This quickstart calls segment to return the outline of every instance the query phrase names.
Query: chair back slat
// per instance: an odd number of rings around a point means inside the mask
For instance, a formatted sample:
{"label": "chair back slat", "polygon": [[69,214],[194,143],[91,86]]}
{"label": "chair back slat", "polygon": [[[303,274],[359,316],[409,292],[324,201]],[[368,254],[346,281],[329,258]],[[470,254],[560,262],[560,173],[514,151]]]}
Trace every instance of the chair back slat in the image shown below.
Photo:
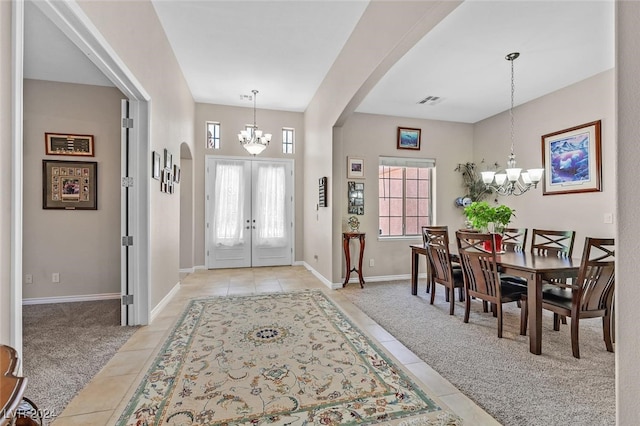
{"label": "chair back slat", "polygon": [[568,231],[546,230],[533,229],[532,234],[531,253],[541,255],[554,255],[560,257],[571,257],[573,249],[576,231]]}
{"label": "chair back slat", "polygon": [[525,248],[526,244],[528,229],[526,228],[505,228],[503,233],[502,242],[502,250],[509,252],[523,252]]}

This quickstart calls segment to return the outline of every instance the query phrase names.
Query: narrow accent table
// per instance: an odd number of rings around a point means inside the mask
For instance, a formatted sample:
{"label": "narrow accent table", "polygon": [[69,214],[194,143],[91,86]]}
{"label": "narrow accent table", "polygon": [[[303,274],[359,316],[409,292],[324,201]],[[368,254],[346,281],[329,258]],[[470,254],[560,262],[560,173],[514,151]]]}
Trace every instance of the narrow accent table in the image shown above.
{"label": "narrow accent table", "polygon": [[[351,272],[357,272],[359,276],[359,282],[362,289],[365,282],[362,273],[362,264],[365,245],[365,233],[355,232],[343,232],[343,245],[346,262],[346,276],[343,285],[344,288],[349,281]],[[350,247],[350,239],[359,239],[360,247],[359,260],[357,268],[351,268]]]}

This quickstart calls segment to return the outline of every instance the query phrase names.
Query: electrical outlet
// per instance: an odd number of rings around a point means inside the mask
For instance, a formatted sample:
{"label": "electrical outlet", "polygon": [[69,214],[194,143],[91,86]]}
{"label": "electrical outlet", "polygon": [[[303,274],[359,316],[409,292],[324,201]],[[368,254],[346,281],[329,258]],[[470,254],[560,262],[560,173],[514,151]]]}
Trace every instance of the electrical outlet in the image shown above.
{"label": "electrical outlet", "polygon": [[32,284],[33,282],[33,278],[32,274],[26,274],[25,277],[25,284]]}
{"label": "electrical outlet", "polygon": [[613,222],[613,217],[612,213],[604,213],[604,223],[608,224],[612,224]]}
{"label": "electrical outlet", "polygon": [[60,274],[58,273],[52,273],[52,282],[55,283],[59,283],[60,281]]}
{"label": "electrical outlet", "polygon": [[373,258],[370,258],[369,262],[369,266],[372,267],[374,267],[375,263]]}

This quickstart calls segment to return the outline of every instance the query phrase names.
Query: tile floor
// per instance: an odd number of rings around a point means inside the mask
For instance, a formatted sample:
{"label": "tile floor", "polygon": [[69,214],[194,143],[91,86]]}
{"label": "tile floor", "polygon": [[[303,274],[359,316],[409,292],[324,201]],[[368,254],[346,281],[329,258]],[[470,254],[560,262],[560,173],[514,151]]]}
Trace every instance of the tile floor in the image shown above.
{"label": "tile floor", "polygon": [[217,295],[246,294],[316,288],[323,289],[352,319],[362,329],[379,342],[426,387],[454,412],[464,419],[465,424],[480,426],[500,424],[459,391],[377,324],[353,305],[338,291],[329,289],[302,266],[283,267],[197,271],[183,278],[179,290],[157,316],[151,324],[138,330],[111,360],[69,404],[53,423],[54,426],[80,425],[85,426],[114,425],[145,373],[188,300],[195,297]]}

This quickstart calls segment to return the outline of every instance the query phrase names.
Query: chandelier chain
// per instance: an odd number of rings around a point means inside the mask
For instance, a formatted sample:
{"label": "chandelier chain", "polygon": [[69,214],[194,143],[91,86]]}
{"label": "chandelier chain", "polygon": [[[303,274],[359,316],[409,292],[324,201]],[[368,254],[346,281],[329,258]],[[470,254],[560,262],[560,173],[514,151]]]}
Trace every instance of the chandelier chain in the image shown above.
{"label": "chandelier chain", "polygon": [[510,60],[511,64],[511,105],[510,109],[511,139],[511,153],[513,156],[514,148],[515,133],[514,126],[514,112],[513,114],[514,104],[515,83],[514,74],[514,66],[515,58]]}

